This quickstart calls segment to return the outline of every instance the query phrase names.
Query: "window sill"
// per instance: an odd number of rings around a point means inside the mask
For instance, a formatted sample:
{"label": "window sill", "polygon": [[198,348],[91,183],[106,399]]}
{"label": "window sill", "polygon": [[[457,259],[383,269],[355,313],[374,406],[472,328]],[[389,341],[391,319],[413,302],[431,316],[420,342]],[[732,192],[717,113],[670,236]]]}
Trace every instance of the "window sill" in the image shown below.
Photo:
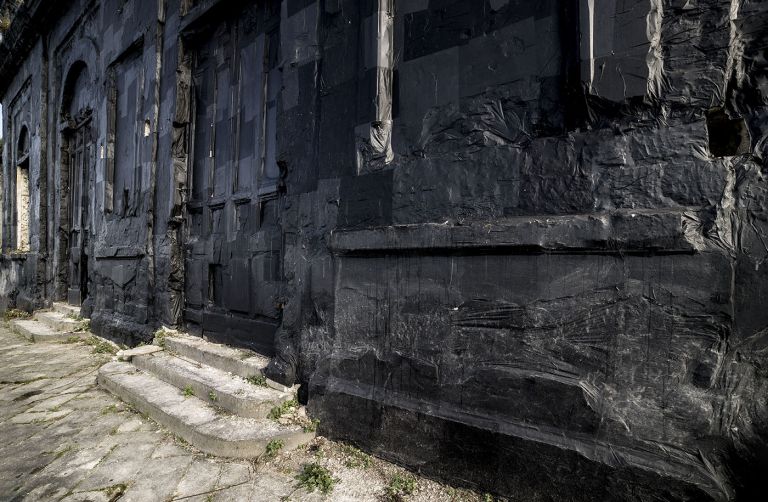
{"label": "window sill", "polygon": [[2,255],[7,259],[14,261],[25,261],[30,254],[33,254],[29,251],[10,251]]}

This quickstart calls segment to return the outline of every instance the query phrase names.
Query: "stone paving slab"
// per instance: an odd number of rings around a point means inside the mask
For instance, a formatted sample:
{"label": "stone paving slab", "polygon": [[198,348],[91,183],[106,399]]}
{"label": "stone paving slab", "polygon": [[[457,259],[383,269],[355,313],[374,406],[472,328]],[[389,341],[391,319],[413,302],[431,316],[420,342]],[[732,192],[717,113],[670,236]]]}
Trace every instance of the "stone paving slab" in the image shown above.
{"label": "stone paving slab", "polygon": [[[308,446],[289,452],[278,452],[272,459],[229,460],[206,455],[190,446],[96,385],[98,368],[112,359],[110,355],[94,353],[94,347],[81,343],[33,344],[0,324],[0,500],[19,501],[229,501],[376,501],[385,499],[415,501],[483,501],[481,495],[418,478],[416,492],[398,499],[389,497],[385,489],[394,476],[413,476],[400,468],[366,455],[350,447],[319,437]],[[309,463],[317,463],[328,469],[336,481],[332,494],[324,495],[299,487],[295,476]]]}

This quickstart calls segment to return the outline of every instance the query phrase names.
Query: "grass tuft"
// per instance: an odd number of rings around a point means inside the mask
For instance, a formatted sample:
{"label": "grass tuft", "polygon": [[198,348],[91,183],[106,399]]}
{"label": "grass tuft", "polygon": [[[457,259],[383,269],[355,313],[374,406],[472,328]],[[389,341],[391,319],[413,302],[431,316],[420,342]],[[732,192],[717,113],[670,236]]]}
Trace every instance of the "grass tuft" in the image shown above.
{"label": "grass tuft", "polygon": [[101,410],[101,415],[105,415],[109,414],[116,413],[119,411],[118,406],[114,404],[110,404]]}
{"label": "grass tuft", "polygon": [[343,444],[341,446],[341,451],[345,456],[344,465],[349,468],[358,468],[367,469],[373,465],[373,460],[371,456],[351,445]]}
{"label": "grass tuft", "polygon": [[313,419],[306,423],[303,427],[303,432],[307,433],[316,432],[320,423],[319,419]]}
{"label": "grass tuft", "polygon": [[401,499],[406,496],[413,494],[416,488],[416,481],[414,477],[407,475],[395,474],[390,480],[386,490],[387,495],[391,498],[397,500]]}
{"label": "grass tuft", "polygon": [[275,420],[279,419],[294,408],[298,406],[298,402],[294,399],[292,399],[272,408],[268,414],[268,418]]}
{"label": "grass tuft", "polygon": [[3,315],[4,320],[9,321],[15,319],[29,319],[33,316],[30,313],[23,310],[17,309],[9,309],[4,312]]}
{"label": "grass tuft", "polygon": [[109,342],[102,340],[95,336],[91,336],[91,337],[85,340],[85,343],[93,347],[92,353],[97,354],[109,354],[113,355],[117,353],[117,348]]}
{"label": "grass tuft", "polygon": [[284,441],[280,439],[273,439],[267,444],[265,454],[265,459],[271,459],[275,457],[284,446]]}
{"label": "grass tuft", "polygon": [[86,332],[90,331],[90,320],[84,320],[80,322],[80,323],[76,328],[75,326],[74,332]]}
{"label": "grass tuft", "polygon": [[304,464],[302,471],[295,477],[299,482],[299,486],[304,488],[310,493],[317,490],[326,495],[332,491],[337,480],[331,474],[329,470],[317,463]]}
{"label": "grass tuft", "polygon": [[162,329],[158,330],[154,333],[154,335],[153,344],[162,348],[165,348],[166,344],[166,339],[167,333]]}
{"label": "grass tuft", "polygon": [[184,397],[190,397],[195,395],[193,388],[189,385],[188,385],[183,389],[182,393]]}
{"label": "grass tuft", "polygon": [[261,374],[257,375],[255,375],[247,377],[246,380],[247,381],[253,385],[259,386],[263,386],[263,387],[267,386],[267,380],[265,376]]}

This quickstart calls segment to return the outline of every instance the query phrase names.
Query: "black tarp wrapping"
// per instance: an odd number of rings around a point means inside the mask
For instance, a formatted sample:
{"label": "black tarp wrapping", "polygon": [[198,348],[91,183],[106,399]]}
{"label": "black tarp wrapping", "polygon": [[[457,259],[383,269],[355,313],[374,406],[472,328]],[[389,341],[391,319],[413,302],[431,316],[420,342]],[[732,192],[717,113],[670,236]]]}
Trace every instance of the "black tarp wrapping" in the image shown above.
{"label": "black tarp wrapping", "polygon": [[525,501],[547,493],[555,500],[750,499],[765,468],[768,417],[763,262],[767,252],[764,188],[767,86],[764,41],[768,31],[768,6],[759,2],[701,1],[422,1],[397,1],[392,20],[392,161],[380,162],[358,141],[354,170],[348,164],[350,143],[334,138],[347,129],[364,136],[388,86],[376,87],[366,48],[373,38],[366,28],[379,3],[337,1],[323,13],[319,28],[322,52],[319,130],[336,132],[318,147],[322,192],[294,196],[297,253],[286,263],[297,273],[289,286],[304,292],[293,338],[302,380],[310,382],[309,403],[328,433],[359,443],[388,458]]}

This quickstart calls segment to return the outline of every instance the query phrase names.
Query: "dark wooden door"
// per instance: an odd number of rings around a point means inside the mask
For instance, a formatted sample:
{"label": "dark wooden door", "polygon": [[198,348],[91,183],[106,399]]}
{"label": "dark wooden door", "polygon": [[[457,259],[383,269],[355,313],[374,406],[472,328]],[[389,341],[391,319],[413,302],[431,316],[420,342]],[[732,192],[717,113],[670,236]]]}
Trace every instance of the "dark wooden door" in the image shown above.
{"label": "dark wooden door", "polygon": [[81,305],[88,293],[88,264],[87,247],[89,235],[88,214],[90,195],[88,184],[89,176],[93,158],[90,121],[86,120],[72,131],[69,143],[70,212],[69,216],[69,275],[68,302],[73,305]]}
{"label": "dark wooden door", "polygon": [[278,219],[281,201],[277,191],[279,172],[275,156],[277,94],[281,84],[277,67],[278,32],[246,15],[237,20],[223,22],[196,48],[193,69],[193,130],[191,136],[191,174],[190,199],[187,205],[187,221],[185,297],[185,320],[188,329],[215,341],[252,349],[266,355],[274,353],[274,336],[281,318],[279,299],[283,242]]}

